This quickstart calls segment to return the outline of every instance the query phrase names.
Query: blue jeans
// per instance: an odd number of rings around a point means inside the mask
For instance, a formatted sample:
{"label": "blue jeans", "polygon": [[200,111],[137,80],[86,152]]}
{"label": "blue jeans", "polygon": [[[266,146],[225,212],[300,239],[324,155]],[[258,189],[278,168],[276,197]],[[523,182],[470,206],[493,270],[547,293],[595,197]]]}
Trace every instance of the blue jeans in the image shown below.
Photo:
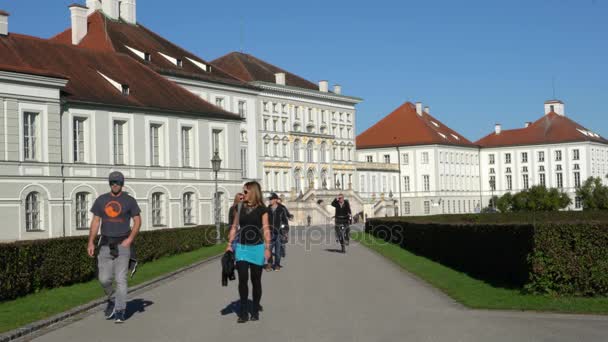
{"label": "blue jeans", "polygon": [[276,266],[280,266],[281,256],[282,243],[281,239],[280,234],[273,234],[271,241],[271,251],[273,255],[273,259],[272,266],[274,269]]}

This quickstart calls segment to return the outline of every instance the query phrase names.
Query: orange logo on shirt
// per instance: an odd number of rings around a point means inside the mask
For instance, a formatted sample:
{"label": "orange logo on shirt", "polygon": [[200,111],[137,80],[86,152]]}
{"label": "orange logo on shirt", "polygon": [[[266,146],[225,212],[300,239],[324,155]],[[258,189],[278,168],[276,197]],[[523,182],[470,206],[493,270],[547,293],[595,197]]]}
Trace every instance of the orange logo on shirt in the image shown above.
{"label": "orange logo on shirt", "polygon": [[109,201],[105,206],[104,210],[106,214],[109,218],[114,218],[118,217],[121,213],[122,211],[122,207],[120,203],[116,201]]}

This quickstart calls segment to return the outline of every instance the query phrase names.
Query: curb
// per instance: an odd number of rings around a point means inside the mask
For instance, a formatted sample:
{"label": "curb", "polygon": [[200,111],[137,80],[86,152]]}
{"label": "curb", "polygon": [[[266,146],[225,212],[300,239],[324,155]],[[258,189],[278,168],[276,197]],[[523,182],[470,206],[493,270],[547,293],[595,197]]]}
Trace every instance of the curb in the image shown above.
{"label": "curb", "polygon": [[[94,300],[90,302],[55,315],[45,319],[34,322],[22,327],[0,334],[0,342],[7,342],[15,340],[37,332],[54,324],[58,323],[102,305],[106,303],[106,297]],[[200,261],[167,274],[158,277],[128,289],[128,293],[130,294],[157,284],[198,267],[200,266],[221,258],[223,253]]]}

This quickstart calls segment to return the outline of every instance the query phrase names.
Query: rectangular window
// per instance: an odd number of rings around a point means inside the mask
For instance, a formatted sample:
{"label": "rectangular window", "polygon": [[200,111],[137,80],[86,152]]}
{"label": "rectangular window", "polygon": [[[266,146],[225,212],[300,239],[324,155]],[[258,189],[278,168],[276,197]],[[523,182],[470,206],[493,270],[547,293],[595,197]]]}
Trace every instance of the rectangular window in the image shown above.
{"label": "rectangular window", "polygon": [[422,155],[422,164],[428,164],[429,162],[429,153],[427,152],[423,152]]}
{"label": "rectangular window", "polygon": [[409,165],[409,155],[408,153],[404,153],[403,155],[402,153],[402,158],[404,166],[405,165]]}
{"label": "rectangular window", "polygon": [[405,176],[403,177],[404,183],[404,190],[405,192],[409,192],[410,190],[410,178],[409,176]]}
{"label": "rectangular window", "polygon": [[496,190],[496,177],[494,176],[490,176],[489,181],[491,190],[494,191]]}
{"label": "rectangular window", "polygon": [[242,178],[247,178],[247,148],[243,147],[241,149],[241,153],[240,157],[241,161],[241,174]]}
{"label": "rectangular window", "polygon": [[150,126],[150,160],[152,166],[160,166],[160,135],[159,137],[161,125],[154,124]]}
{"label": "rectangular window", "polygon": [[512,177],[511,175],[507,175],[506,178],[506,186],[507,190],[512,190]]}
{"label": "rectangular window", "polygon": [[81,163],[85,162],[85,131],[84,133],[85,121],[87,119],[81,118],[74,118],[73,125],[73,157],[75,163]]}
{"label": "rectangular window", "polygon": [[545,175],[544,173],[540,173],[539,176],[539,185],[544,186],[546,186],[546,182]]}
{"label": "rectangular window", "polygon": [[562,159],[562,151],[555,151],[555,161],[561,161]]}
{"label": "rectangular window", "polygon": [[423,175],[423,181],[424,191],[430,191],[430,176],[428,175]]}
{"label": "rectangular window", "polygon": [[223,158],[223,150],[221,136],[222,138],[222,130],[220,129],[213,129],[212,132],[212,149],[213,153],[218,152],[219,156]]}
{"label": "rectangular window", "polygon": [[522,163],[527,163],[528,161],[528,154],[527,152],[523,152],[522,151],[521,156]]}
{"label": "rectangular window", "polygon": [[162,193],[154,193],[152,196],[152,208],[151,212],[152,216],[152,220],[153,226],[162,226],[163,224],[162,209]]}
{"label": "rectangular window", "polygon": [[24,157],[25,160],[37,160],[37,139],[38,129],[37,125],[38,117],[38,113],[29,112],[25,112],[24,115],[23,127],[24,137],[23,145]]}
{"label": "rectangular window", "polygon": [[26,214],[26,231],[38,231],[42,230],[41,224],[40,200],[38,192],[31,192],[26,198],[25,212]]}
{"label": "rectangular window", "polygon": [[241,118],[246,118],[247,114],[247,106],[246,101],[241,100],[239,101],[238,102],[238,113]]}
{"label": "rectangular window", "polygon": [[545,160],[545,156],[544,151],[539,151],[538,154],[538,161],[540,162],[544,162]]}
{"label": "rectangular window", "polygon": [[490,154],[489,157],[489,164],[491,165],[495,164],[495,156],[494,154]]}
{"label": "rectangular window", "polygon": [[573,150],[573,160],[580,160],[580,153],[578,149],[574,149],[576,150]]}
{"label": "rectangular window", "polygon": [[557,188],[563,188],[563,174],[561,173],[557,173],[556,176],[556,184]]}
{"label": "rectangular window", "polygon": [[409,201],[405,202],[404,201],[404,205],[403,214],[406,215],[410,215],[411,212],[410,203]]}
{"label": "rectangular window", "polygon": [[88,193],[77,193],[76,196],[76,205],[75,212],[76,218],[75,216],[76,229],[89,229],[88,214],[88,209],[89,211],[88,202]]}
{"label": "rectangular window", "polygon": [[216,97],[215,102],[216,106],[221,108],[224,109],[224,98],[220,97]]}
{"label": "rectangular window", "polygon": [[191,128],[189,127],[182,127],[182,156],[183,166],[186,167],[190,167],[192,166],[191,161]]}
{"label": "rectangular window", "polygon": [[580,188],[581,185],[580,172],[574,172],[574,184],[576,188]]}
{"label": "rectangular window", "polygon": [[390,155],[384,155],[384,163],[389,164],[390,164]]}
{"label": "rectangular window", "polygon": [[269,106],[268,102],[263,102],[263,110],[264,112],[268,112],[269,108]]}
{"label": "rectangular window", "polygon": [[524,174],[523,177],[523,187],[524,189],[528,189],[529,187],[529,176],[526,174]]}
{"label": "rectangular window", "polygon": [[510,164],[511,162],[511,155],[510,153],[506,153],[505,156],[505,162],[506,164]]}
{"label": "rectangular window", "polygon": [[430,214],[430,201],[424,201],[424,214]]}
{"label": "rectangular window", "polygon": [[580,197],[576,197],[575,200],[575,208],[577,209],[581,209],[582,207],[582,198]]}
{"label": "rectangular window", "polygon": [[183,197],[183,217],[184,225],[192,225],[194,224],[193,215],[192,216],[193,210],[193,194],[191,193],[185,193]]}
{"label": "rectangular window", "polygon": [[114,163],[116,165],[125,165],[125,155],[124,150],[125,152],[124,139],[124,131],[125,121],[113,121],[113,141]]}
{"label": "rectangular window", "polygon": [[369,163],[373,163],[373,156],[366,156],[366,161]]}

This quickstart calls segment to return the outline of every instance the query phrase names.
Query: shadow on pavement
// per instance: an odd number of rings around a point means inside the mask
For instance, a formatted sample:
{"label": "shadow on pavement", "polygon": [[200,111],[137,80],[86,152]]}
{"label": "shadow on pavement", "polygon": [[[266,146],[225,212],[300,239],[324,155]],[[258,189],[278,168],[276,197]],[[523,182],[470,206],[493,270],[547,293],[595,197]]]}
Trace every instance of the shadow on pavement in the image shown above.
{"label": "shadow on pavement", "polygon": [[327,248],[325,249],[324,250],[324,251],[333,253],[337,253],[342,254],[342,253],[341,249],[333,249]]}
{"label": "shadow on pavement", "polygon": [[138,313],[142,313],[145,312],[146,308],[149,306],[154,304],[154,302],[147,300],[146,300],[139,298],[140,299],[135,299],[128,302],[127,304],[126,313],[126,317],[127,319],[131,318],[134,314]]}
{"label": "shadow on pavement", "polygon": [[[240,310],[240,300],[235,300],[227,305],[227,306],[220,311],[221,315],[224,316],[232,314],[237,314]],[[253,306],[253,302],[252,300],[248,300],[247,304],[248,310],[251,314],[251,310]],[[259,311],[263,313],[263,308],[260,304],[260,307]]]}

